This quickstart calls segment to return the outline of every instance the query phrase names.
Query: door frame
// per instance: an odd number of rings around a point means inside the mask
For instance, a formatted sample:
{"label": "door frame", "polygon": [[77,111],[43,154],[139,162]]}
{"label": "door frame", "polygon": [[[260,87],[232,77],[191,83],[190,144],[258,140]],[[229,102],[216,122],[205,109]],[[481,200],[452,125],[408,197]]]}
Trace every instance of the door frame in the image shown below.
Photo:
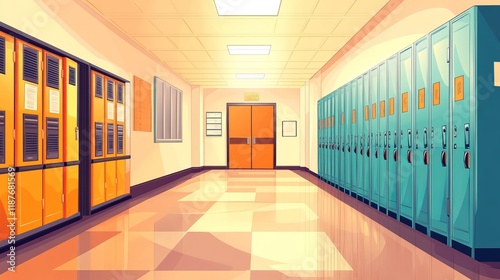
{"label": "door frame", "polygon": [[[277,144],[276,121],[276,103],[227,103],[226,106],[226,169],[229,169],[229,113],[229,107],[232,106],[273,106],[273,129],[274,133],[273,152],[273,167],[272,171],[276,169],[276,148]],[[248,169],[251,170],[252,168]]]}

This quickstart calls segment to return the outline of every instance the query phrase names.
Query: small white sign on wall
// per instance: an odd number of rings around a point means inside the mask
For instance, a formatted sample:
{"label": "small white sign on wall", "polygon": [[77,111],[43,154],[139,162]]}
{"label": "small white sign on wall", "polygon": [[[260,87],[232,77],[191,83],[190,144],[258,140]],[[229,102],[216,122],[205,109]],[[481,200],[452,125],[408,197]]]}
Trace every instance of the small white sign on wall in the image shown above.
{"label": "small white sign on wall", "polygon": [[498,87],[500,87],[500,62],[494,62],[494,85]]}

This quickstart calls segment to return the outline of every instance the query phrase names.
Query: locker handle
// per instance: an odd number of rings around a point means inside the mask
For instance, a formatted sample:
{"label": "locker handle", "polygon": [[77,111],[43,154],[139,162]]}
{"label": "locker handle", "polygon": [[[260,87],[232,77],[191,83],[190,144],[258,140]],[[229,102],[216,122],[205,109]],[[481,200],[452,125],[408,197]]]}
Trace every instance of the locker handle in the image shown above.
{"label": "locker handle", "polygon": [[394,131],[394,148],[397,148],[397,131]]}
{"label": "locker handle", "polygon": [[425,165],[428,165],[428,152],[427,150],[423,152],[423,160]]}
{"label": "locker handle", "polygon": [[408,163],[412,163],[412,151],[410,150],[408,151],[407,152],[407,157]]}
{"label": "locker handle", "polygon": [[468,149],[470,148],[470,126],[468,123],[464,125],[464,132],[465,144],[465,148]]}
{"label": "locker handle", "polygon": [[363,155],[364,154],[363,147],[361,147],[360,150],[360,155]]}
{"label": "locker handle", "polygon": [[412,148],[412,133],[411,129],[408,129],[408,148]]}
{"label": "locker handle", "polygon": [[378,149],[376,149],[375,154],[375,158],[379,159],[378,158]]}
{"label": "locker handle", "polygon": [[393,155],[394,161],[398,161],[398,150],[394,150]]}
{"label": "locker handle", "polygon": [[447,144],[446,140],[447,136],[447,129],[445,124],[443,127],[442,125],[442,141],[443,149],[446,149],[447,148]]}
{"label": "locker handle", "polygon": [[370,157],[370,147],[368,147],[367,150],[367,157]]}
{"label": "locker handle", "polygon": [[355,146],[354,149],[354,153],[357,154],[357,146]]}
{"label": "locker handle", "polygon": [[347,149],[350,154],[351,150],[351,149],[349,144]]}
{"label": "locker handle", "polygon": [[384,147],[388,147],[387,146],[388,141],[387,132],[384,132]]}
{"label": "locker handle", "polygon": [[425,150],[428,146],[428,142],[427,137],[428,135],[427,128],[425,128],[423,130],[424,138],[423,140],[424,144],[424,148]]}
{"label": "locker handle", "polygon": [[471,164],[470,157],[470,152],[465,152],[464,155],[464,166],[466,169],[470,169]]}
{"label": "locker handle", "polygon": [[447,165],[447,156],[446,151],[443,151],[441,154],[441,162],[443,167],[446,167]]}
{"label": "locker handle", "polygon": [[384,149],[384,153],[383,154],[384,160],[387,160],[388,156],[388,150],[386,149]]}
{"label": "locker handle", "polygon": [[75,140],[78,141],[79,139],[79,128],[77,127],[75,127]]}

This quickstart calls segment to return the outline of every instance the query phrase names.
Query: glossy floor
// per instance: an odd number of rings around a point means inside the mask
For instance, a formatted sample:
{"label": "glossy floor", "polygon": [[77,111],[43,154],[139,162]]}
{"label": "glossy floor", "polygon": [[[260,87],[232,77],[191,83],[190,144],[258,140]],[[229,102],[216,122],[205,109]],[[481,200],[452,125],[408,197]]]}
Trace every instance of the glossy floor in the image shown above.
{"label": "glossy floor", "polygon": [[[499,279],[500,270],[496,264],[481,264],[419,233],[324,184],[306,172],[249,170],[249,171],[217,170],[203,173],[151,192],[86,219],[34,243],[19,248],[16,253],[16,273],[6,272],[0,275],[0,279],[253,279],[488,279]],[[5,258],[2,258],[2,270],[6,271]]]}

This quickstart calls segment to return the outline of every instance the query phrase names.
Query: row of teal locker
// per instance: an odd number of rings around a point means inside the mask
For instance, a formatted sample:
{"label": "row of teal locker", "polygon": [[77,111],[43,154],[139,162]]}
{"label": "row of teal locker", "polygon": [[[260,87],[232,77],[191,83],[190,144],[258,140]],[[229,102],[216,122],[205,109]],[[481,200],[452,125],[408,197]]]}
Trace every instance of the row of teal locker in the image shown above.
{"label": "row of teal locker", "polygon": [[341,190],[404,223],[480,261],[500,261],[500,224],[496,218],[500,211],[500,187],[497,176],[500,165],[500,127],[497,122],[500,103],[500,6],[476,6],[466,11],[365,73],[319,100],[318,105],[318,161],[319,177]]}

